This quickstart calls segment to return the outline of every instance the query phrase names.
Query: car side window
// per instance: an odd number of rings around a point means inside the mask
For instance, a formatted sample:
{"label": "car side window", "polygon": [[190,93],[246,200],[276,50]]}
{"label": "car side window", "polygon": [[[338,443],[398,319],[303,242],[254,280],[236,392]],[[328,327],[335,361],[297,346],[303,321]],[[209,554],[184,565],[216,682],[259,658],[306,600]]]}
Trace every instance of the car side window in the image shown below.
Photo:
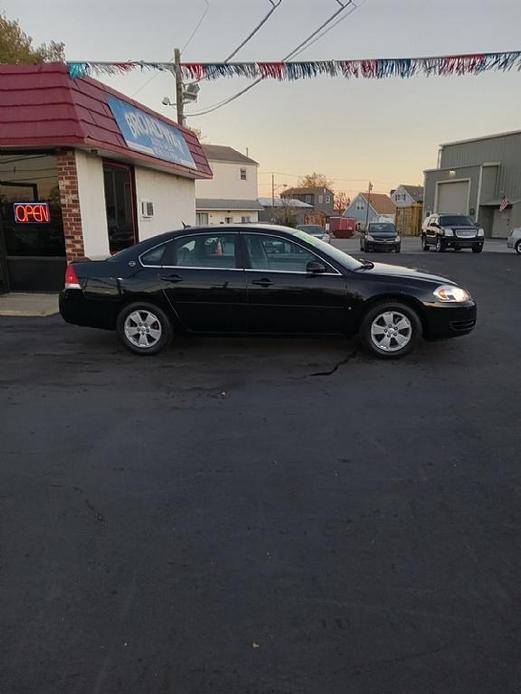
{"label": "car side window", "polygon": [[232,269],[237,267],[236,259],[237,233],[222,233],[220,234],[201,234],[186,236],[176,239],[171,243],[163,259],[163,265],[175,267],[210,268]]}
{"label": "car side window", "polygon": [[164,255],[168,244],[162,244],[159,246],[157,246],[141,255],[141,261],[143,265],[148,266],[158,266],[162,265]]}
{"label": "car side window", "polygon": [[312,261],[317,261],[317,257],[298,244],[282,238],[257,234],[243,234],[250,261],[250,268],[257,270],[276,271],[299,272],[306,273],[307,264]]}

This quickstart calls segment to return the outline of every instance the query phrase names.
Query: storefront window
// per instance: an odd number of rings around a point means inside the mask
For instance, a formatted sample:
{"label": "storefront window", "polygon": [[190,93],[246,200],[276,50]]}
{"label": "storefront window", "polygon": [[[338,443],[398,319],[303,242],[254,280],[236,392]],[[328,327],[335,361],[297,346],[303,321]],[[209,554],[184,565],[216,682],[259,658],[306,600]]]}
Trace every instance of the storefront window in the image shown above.
{"label": "storefront window", "polygon": [[134,244],[136,240],[134,205],[132,177],[132,169],[128,166],[104,162],[103,168],[109,241],[110,252],[115,253]]}
{"label": "storefront window", "polygon": [[55,156],[45,154],[0,154],[0,249],[4,248],[7,256],[20,257],[47,257],[64,258],[65,248],[56,163]]}

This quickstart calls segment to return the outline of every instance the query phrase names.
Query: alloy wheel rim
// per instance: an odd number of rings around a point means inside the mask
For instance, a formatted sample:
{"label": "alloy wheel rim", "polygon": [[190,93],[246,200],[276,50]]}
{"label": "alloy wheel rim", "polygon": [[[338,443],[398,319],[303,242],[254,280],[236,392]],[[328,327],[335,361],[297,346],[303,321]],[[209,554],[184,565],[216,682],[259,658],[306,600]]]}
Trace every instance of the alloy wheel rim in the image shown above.
{"label": "alloy wheel rim", "polygon": [[387,311],[376,316],[371,325],[371,339],[374,345],[380,350],[387,353],[397,352],[405,348],[409,343],[412,337],[413,331],[412,324],[409,318],[399,311]]}
{"label": "alloy wheel rim", "polygon": [[141,349],[147,349],[154,346],[160,341],[162,334],[162,326],[157,316],[148,310],[136,310],[128,315],[125,320],[124,327],[125,336],[132,345]]}

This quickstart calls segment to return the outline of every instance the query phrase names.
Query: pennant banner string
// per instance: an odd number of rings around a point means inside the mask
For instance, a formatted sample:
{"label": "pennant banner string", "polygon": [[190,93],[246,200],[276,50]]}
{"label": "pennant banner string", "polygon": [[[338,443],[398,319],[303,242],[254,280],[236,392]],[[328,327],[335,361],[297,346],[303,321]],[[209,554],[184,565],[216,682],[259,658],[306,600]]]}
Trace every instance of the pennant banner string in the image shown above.
{"label": "pennant banner string", "polygon": [[[179,64],[183,79],[196,80],[241,77],[251,79],[297,80],[323,76],[347,78],[382,79],[394,77],[409,78],[416,76],[426,76],[475,75],[488,71],[521,71],[521,51],[422,57],[308,61],[207,63],[190,62]],[[175,73],[175,64],[171,62],[149,62],[145,61],[111,62],[82,61],[67,63],[70,77],[77,78],[107,74],[111,75],[122,74],[135,70],[154,70]]]}

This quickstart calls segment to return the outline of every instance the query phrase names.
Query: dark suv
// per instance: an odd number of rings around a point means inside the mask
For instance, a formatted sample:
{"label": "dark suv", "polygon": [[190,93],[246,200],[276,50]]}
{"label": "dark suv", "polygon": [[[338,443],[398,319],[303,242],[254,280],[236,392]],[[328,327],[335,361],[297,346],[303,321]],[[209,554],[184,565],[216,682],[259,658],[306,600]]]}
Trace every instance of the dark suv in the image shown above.
{"label": "dark suv", "polygon": [[450,248],[458,251],[464,248],[471,248],[474,253],[479,253],[483,250],[484,238],[484,230],[480,227],[468,216],[455,214],[432,214],[423,222],[421,241],[423,250],[428,251],[432,245],[438,253]]}

